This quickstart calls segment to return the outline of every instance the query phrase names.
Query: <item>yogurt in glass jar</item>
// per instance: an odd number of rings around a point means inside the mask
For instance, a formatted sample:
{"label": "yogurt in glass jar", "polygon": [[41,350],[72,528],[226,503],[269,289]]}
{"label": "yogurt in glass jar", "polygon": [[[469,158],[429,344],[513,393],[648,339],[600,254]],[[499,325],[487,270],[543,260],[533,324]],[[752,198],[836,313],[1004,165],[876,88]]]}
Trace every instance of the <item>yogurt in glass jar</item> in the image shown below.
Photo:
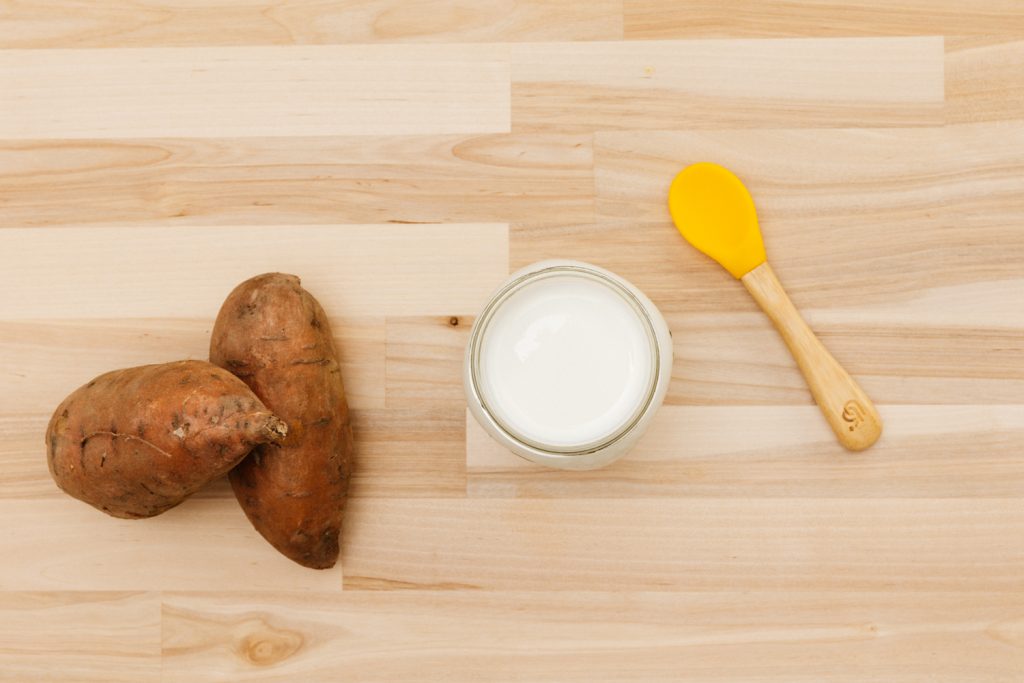
{"label": "yogurt in glass jar", "polygon": [[583,262],[556,260],[535,263],[515,273],[497,290],[475,321],[466,354],[463,380],[470,411],[490,435],[513,452],[533,462],[565,469],[591,469],[605,465],[624,455],[641,436],[664,397],[670,379],[672,362],[672,340],[665,321],[653,303],[629,282],[606,270]]}

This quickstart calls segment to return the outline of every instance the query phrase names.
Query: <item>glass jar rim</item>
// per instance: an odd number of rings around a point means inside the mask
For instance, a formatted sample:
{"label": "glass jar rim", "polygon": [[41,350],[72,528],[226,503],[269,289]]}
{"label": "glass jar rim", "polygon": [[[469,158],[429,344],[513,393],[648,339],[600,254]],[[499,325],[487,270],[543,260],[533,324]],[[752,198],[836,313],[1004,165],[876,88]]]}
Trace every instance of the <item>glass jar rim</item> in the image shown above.
{"label": "glass jar rim", "polygon": [[[583,263],[558,263],[529,271],[509,281],[493,295],[479,315],[474,325],[469,344],[469,374],[472,393],[483,412],[494,425],[510,439],[532,449],[553,455],[567,456],[584,455],[605,449],[629,434],[648,412],[657,392],[662,362],[656,329],[647,308],[624,281],[613,274]],[[590,442],[564,447],[549,444],[513,429],[500,418],[489,404],[480,379],[480,354],[487,329],[493,317],[502,304],[527,285],[559,275],[566,275],[586,278],[606,286],[626,301],[637,315],[649,344],[651,362],[649,387],[633,412],[617,429]]]}

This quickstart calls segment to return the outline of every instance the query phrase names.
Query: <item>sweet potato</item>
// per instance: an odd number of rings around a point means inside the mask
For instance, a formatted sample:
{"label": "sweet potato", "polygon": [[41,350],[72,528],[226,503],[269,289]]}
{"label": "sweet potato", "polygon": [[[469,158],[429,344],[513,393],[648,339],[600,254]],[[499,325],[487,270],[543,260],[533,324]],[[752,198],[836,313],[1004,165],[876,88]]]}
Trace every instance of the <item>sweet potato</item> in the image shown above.
{"label": "sweet potato", "polygon": [[258,447],[228,475],[237,498],[253,525],[276,549],[299,564],[316,569],[334,566],[339,554],[339,539],[350,472],[352,441],[347,405],[336,351],[326,315],[317,301],[301,287],[299,277],[271,272],[243,282],[230,293],[218,314],[212,334],[210,360],[240,377],[266,405],[289,424],[289,436],[282,442]]}
{"label": "sweet potato", "polygon": [[69,494],[116,517],[139,518],[155,516],[175,506],[204,485],[228,471],[256,445],[281,440],[288,431],[284,422],[272,414],[241,381],[221,368],[203,361],[183,361],[123,369],[103,374],[73,392],[56,409],[46,431],[49,469],[57,485]]}

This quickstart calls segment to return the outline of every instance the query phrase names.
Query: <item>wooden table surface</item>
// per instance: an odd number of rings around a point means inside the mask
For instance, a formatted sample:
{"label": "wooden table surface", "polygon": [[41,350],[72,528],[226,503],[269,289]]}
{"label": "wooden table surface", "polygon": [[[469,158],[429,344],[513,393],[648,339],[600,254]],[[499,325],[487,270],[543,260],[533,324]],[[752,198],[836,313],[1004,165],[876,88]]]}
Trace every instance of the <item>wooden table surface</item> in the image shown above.
{"label": "wooden table surface", "polygon": [[[463,0],[419,1],[181,0],[0,2],[0,599],[0,681],[179,681],[1024,681],[1024,4],[1016,0],[708,0]],[[317,573],[288,562],[254,533],[223,480],[158,519],[116,521],[58,492],[46,470],[42,435],[51,410],[69,391],[108,368],[206,356],[212,318],[233,284],[268,269],[298,273],[327,309],[339,338],[358,442],[341,566]],[[460,384],[461,355],[476,311],[509,271],[550,256],[583,259],[616,271],[646,291],[665,314],[676,339],[672,384],[651,432],[627,459],[598,473],[560,473],[529,466],[492,443],[467,415]],[[887,430],[873,450],[853,455],[837,446],[784,346],[740,284],[680,240],[665,211],[666,186],[677,169],[700,159],[724,163],[745,179],[756,200],[771,262],[813,328],[879,405]]]}

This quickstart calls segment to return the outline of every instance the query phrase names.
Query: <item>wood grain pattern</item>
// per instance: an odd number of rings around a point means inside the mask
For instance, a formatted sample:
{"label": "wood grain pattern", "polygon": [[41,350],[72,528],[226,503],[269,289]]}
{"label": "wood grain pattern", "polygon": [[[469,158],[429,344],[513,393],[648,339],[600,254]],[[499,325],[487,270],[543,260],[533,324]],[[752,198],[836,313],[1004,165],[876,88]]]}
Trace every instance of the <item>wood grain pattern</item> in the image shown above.
{"label": "wood grain pattern", "polygon": [[43,682],[72,680],[84,683],[155,683],[160,680],[161,658],[161,625],[160,598],[157,593],[107,592],[0,592],[0,681],[18,683],[31,680]]}
{"label": "wood grain pattern", "polygon": [[[852,590],[790,593],[782,591],[650,593],[622,590],[611,593],[405,591],[305,596],[175,593],[163,599],[163,681],[259,681],[327,680],[350,681],[580,681],[733,681],[824,680],[853,682],[890,678],[893,659],[928,680],[955,683],[968,679],[1011,681],[1024,663],[1021,653],[1023,602],[1000,593],[909,593],[887,590],[868,592]],[[969,663],[958,656],[966,650],[976,658]],[[800,674],[794,678],[794,661],[800,661]]]}
{"label": "wood grain pattern", "polygon": [[[995,405],[1020,403],[1024,390],[1024,334],[998,313],[1019,305],[1024,285],[1015,280],[986,285],[943,288],[900,305],[826,308],[809,295],[794,297],[812,328],[876,402],[895,404],[966,404]],[[805,404],[811,401],[805,382],[787,349],[761,311],[746,313],[685,313],[669,315],[671,329],[675,330],[673,383],[666,398],[666,403],[694,405]],[[969,311],[965,318],[978,320],[974,327],[965,327],[958,323],[935,321],[936,316],[951,319],[960,311]],[[933,311],[926,319],[912,322],[916,312]],[[985,302],[1001,302],[986,313]],[[746,296],[741,289],[732,294],[738,298]],[[950,377],[950,368],[957,368],[957,375]]]}
{"label": "wood grain pattern", "polygon": [[356,412],[353,417],[356,443],[355,463],[350,496],[355,497],[465,497],[466,473],[464,404],[455,407],[423,401],[421,407]]}
{"label": "wood grain pattern", "polygon": [[943,40],[926,37],[890,39],[664,41],[652,42],[562,43],[512,46],[512,126],[515,131],[551,131],[788,126],[842,127],[849,126],[917,125],[941,122],[943,94]]}
{"label": "wood grain pattern", "polygon": [[[1007,123],[1006,127],[960,126],[941,128],[823,131],[786,130],[598,133],[594,158],[599,217],[665,220],[664,194],[669,178],[687,163],[712,158],[737,172],[754,196],[769,258],[794,300],[805,291],[808,297],[838,305],[851,302],[848,292],[856,290],[856,305],[895,304],[928,291],[978,280],[1000,281],[1009,297],[1019,294],[1017,267],[1024,245],[1015,226],[1016,217],[1024,208],[1020,153],[1024,147],[1024,130]],[[1006,304],[1006,297],[982,298],[975,302],[984,311]],[[806,286],[790,281],[807,276]],[[807,301],[797,303],[805,311]]]}
{"label": "wood grain pattern", "polygon": [[757,0],[693,0],[683,3],[666,0],[624,0],[625,34],[627,39],[731,37],[888,36],[959,34],[978,35],[1024,32],[1024,8],[1014,0],[988,0],[981,2],[970,0],[780,0],[767,5]]}
{"label": "wood grain pattern", "polygon": [[947,94],[947,121],[951,123],[966,123],[982,121],[1019,120],[1024,119],[1024,42],[1018,34],[990,36],[958,36],[946,42]]}
{"label": "wood grain pattern", "polygon": [[[102,0],[0,1],[0,519],[0,681],[389,681],[850,681],[1019,683],[1024,667],[1024,129],[1024,5],[1014,0],[592,0]],[[141,522],[111,519],[57,491],[46,469],[42,436],[51,409],[74,387],[108,368],[206,355],[211,318],[234,284],[268,269],[297,272],[331,315],[351,403],[357,453],[340,565],[330,572],[308,571],[277,555],[248,524],[223,478],[163,516]],[[635,452],[595,473],[544,471],[501,449],[468,417],[459,379],[468,332],[484,299],[509,272],[548,257],[587,260],[629,278],[660,307],[673,333],[675,360],[664,406]],[[783,342],[740,284],[681,239],[666,213],[666,186],[680,167],[704,159],[735,170],[753,193],[772,268],[813,330],[877,404],[887,429],[875,448],[853,455],[836,444]]]}
{"label": "wood grain pattern", "polygon": [[462,377],[465,349],[474,320],[473,316],[453,316],[418,318],[389,318],[387,322],[386,375],[387,407],[392,408],[416,407],[426,403],[460,408],[465,405]]}
{"label": "wood grain pattern", "polygon": [[[103,224],[126,225],[255,225],[365,223],[420,224],[424,223],[513,221],[553,225],[593,220],[593,172],[591,135],[526,135],[388,136],[199,139],[97,139],[85,141],[0,140],[0,227]],[[73,216],[66,211],[67,202],[77,207]]]}
{"label": "wood grain pattern", "polygon": [[[603,132],[595,136],[595,173],[599,217],[664,218],[664,190],[673,174],[688,163],[707,158],[717,158],[738,174],[754,195],[771,259],[775,257],[776,236],[770,230],[773,225],[827,219],[842,229],[855,219],[869,235],[880,221],[901,221],[901,234],[927,227],[932,239],[956,240],[955,218],[980,227],[1014,218],[1021,202],[1020,152],[1024,146],[1024,126],[1011,122],[1002,126],[975,125],[889,129],[819,130],[778,129],[723,131]],[[832,236],[842,248],[859,237],[837,228]],[[791,238],[808,241],[792,227]],[[940,201],[943,212],[934,211]]]}
{"label": "wood grain pattern", "polygon": [[[207,359],[212,319],[141,318],[122,319],[50,319],[43,321],[0,321],[0,372],[4,373],[7,391],[0,395],[0,414],[43,414],[53,410],[52,400],[55,395],[65,395],[96,376],[113,368],[164,362],[185,358]],[[355,408],[383,408],[385,399],[385,357],[384,320],[380,318],[332,318],[331,324],[336,333],[349,402]]]}
{"label": "wood grain pattern", "polygon": [[629,456],[602,470],[554,474],[515,456],[496,443],[468,415],[466,440],[468,494],[475,497],[568,498],[748,498],[763,497],[798,498],[961,498],[1018,497],[1024,482],[1024,469],[1020,465],[1020,445],[1024,436],[1024,405],[888,405],[881,410],[887,427],[882,439],[867,453],[848,454],[835,442],[827,425],[813,406],[694,406],[663,406],[651,428]]}
{"label": "wood grain pattern", "polygon": [[6,22],[12,30],[0,34],[0,48],[120,47],[354,43],[363,42],[462,42],[544,40],[597,40],[622,38],[622,0],[591,0],[584,4],[571,0],[353,0],[325,3],[318,0],[280,0],[271,4],[257,0],[233,0],[211,4],[197,0],[113,0],[85,5],[74,0],[40,0],[19,5]]}
{"label": "wood grain pattern", "polygon": [[1024,509],[1018,498],[876,498],[868,500],[823,498],[661,498],[635,497],[623,499],[354,499],[343,551],[346,590],[376,590],[401,588],[475,590],[631,590],[708,590],[737,591],[771,589],[796,591],[877,590],[899,585],[903,591],[1003,591],[1015,595],[1024,589],[1024,547],[1006,540],[1024,532]]}
{"label": "wood grain pattern", "polygon": [[0,109],[0,138],[67,138],[171,136],[208,137],[239,137],[273,135],[418,134],[507,132],[508,128],[508,60],[499,46],[300,46],[289,48],[129,48],[118,50],[0,50],[0,92],[6,92],[6,105]]}
{"label": "wood grain pattern", "polygon": [[[6,296],[0,302],[0,320],[60,318],[171,317],[200,316],[211,321],[228,292],[239,282],[256,273],[275,271],[300,273],[305,287],[322,299],[328,316],[362,316],[440,314],[477,309],[507,270],[507,226],[496,224],[416,226],[402,225],[180,227],[176,228],[92,228],[83,242],[66,239],[71,234],[63,229],[10,229],[0,231],[0,271],[4,272]],[[446,278],[428,277],[443,269]],[[131,258],[110,257],[114,254],[131,254]]]}
{"label": "wood grain pattern", "polygon": [[245,587],[251,590],[340,590],[342,579],[341,565],[330,570],[310,571],[267,549],[265,543],[247,520],[233,497],[190,499],[143,525],[108,517],[65,495],[52,499],[0,500],[0,513],[4,518],[24,520],[6,529],[3,540],[7,554],[0,580],[0,591],[114,591],[192,590],[229,591]]}

